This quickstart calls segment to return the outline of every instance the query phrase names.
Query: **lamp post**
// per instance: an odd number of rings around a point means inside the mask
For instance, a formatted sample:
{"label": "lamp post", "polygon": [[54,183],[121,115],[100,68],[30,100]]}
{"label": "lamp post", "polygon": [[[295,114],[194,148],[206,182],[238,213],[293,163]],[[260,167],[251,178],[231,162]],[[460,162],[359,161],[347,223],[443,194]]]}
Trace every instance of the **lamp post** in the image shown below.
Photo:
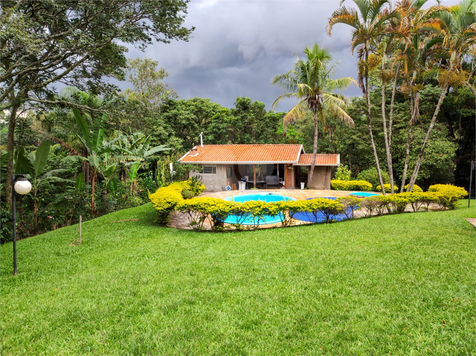
{"label": "lamp post", "polygon": [[23,195],[28,194],[31,190],[32,187],[30,182],[26,179],[25,175],[19,174],[12,176],[12,208],[13,230],[13,258],[14,276],[18,275],[17,274],[17,265],[16,244],[16,193]]}

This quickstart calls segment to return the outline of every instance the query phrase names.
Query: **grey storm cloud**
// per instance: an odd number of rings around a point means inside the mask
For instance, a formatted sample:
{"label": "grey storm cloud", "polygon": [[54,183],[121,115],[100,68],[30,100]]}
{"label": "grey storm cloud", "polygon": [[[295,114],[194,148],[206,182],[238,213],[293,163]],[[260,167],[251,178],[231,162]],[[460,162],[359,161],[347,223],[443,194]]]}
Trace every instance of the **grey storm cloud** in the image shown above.
{"label": "grey storm cloud", "polygon": [[[333,28],[332,36],[328,36],[326,29],[329,17],[339,6],[341,0],[192,0],[189,4],[185,26],[196,28],[188,42],[157,43],[142,52],[132,48],[128,54],[129,58],[148,57],[158,61],[169,73],[166,83],[176,90],[181,98],[204,97],[227,107],[232,107],[236,97],[245,96],[265,103],[268,111],[277,96],[283,93],[282,89],[271,84],[272,76],[290,71],[296,59],[296,55],[301,56],[305,47],[317,43],[331,52],[334,61],[339,61],[334,77],[356,77],[356,57],[352,56],[350,48],[351,31],[348,26],[338,24]],[[353,86],[342,93],[349,96],[361,95],[359,89]],[[287,111],[294,103],[289,101],[278,106],[276,111]],[[346,5],[353,5],[351,1],[347,0]],[[448,4],[457,2],[448,0]]]}

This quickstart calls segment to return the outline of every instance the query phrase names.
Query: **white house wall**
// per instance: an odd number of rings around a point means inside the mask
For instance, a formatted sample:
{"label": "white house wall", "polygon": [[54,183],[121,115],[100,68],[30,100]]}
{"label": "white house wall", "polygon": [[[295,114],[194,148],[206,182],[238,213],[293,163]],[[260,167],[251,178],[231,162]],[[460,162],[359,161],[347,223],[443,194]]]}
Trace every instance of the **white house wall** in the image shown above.
{"label": "white house wall", "polygon": [[206,174],[200,173],[194,172],[196,173],[191,173],[191,176],[201,176],[201,181],[205,187],[205,191],[222,191],[224,186],[226,186],[227,181],[226,172],[226,165],[206,165],[209,166],[216,166],[216,174]]}
{"label": "white house wall", "polygon": [[313,178],[309,188],[322,190],[322,189],[326,190],[330,190],[330,183],[334,167],[328,166],[316,166],[314,170]]}

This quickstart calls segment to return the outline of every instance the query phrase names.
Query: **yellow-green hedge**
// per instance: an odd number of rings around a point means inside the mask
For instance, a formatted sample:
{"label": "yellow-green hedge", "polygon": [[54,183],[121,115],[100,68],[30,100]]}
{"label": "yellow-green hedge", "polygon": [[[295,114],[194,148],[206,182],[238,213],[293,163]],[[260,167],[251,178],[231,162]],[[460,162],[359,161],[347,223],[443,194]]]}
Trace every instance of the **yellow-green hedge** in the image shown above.
{"label": "yellow-green hedge", "polygon": [[458,200],[468,195],[468,192],[464,188],[456,186],[449,184],[437,184],[429,187],[428,192],[435,192],[438,196],[438,203],[442,206],[451,209],[455,209]]}
{"label": "yellow-green hedge", "polygon": [[334,190],[358,191],[368,191],[372,190],[372,184],[369,182],[361,180],[353,180],[349,181],[339,180],[331,180],[331,185]]}
{"label": "yellow-green hedge", "polygon": [[[422,188],[415,184],[413,186],[412,192],[423,192]],[[391,185],[389,184],[384,184],[385,192],[387,193],[391,192]],[[377,191],[381,191],[381,185],[378,185],[376,188]],[[398,189],[395,185],[394,187],[394,191],[398,191]],[[407,189],[409,185],[407,185],[409,184],[405,185],[404,189]]]}
{"label": "yellow-green hedge", "polygon": [[186,190],[192,192],[193,195],[198,195],[206,188],[201,182],[190,179],[186,181],[172,183],[168,186],[159,188],[155,193],[149,193],[149,199],[153,204],[153,205],[158,212],[158,222],[163,225],[167,223],[168,215],[176,206],[178,204],[183,201],[182,191]]}
{"label": "yellow-green hedge", "polygon": [[220,231],[224,230],[223,223],[231,214],[238,216],[238,222],[233,228],[240,230],[245,229],[242,223],[248,217],[254,217],[255,225],[246,227],[252,229],[257,227],[263,216],[268,215],[274,216],[279,215],[283,226],[293,225],[293,216],[298,212],[306,212],[312,214],[324,214],[326,222],[334,221],[336,214],[345,214],[348,219],[354,218],[354,211],[360,207],[364,209],[364,213],[369,216],[375,213],[379,215],[387,213],[403,213],[410,204],[414,211],[418,211],[424,204],[428,207],[430,203],[437,203],[442,208],[454,209],[458,200],[467,194],[463,188],[446,185],[438,185],[430,187],[432,191],[426,192],[408,192],[385,195],[378,195],[366,198],[348,197],[341,197],[335,200],[319,198],[309,200],[283,201],[272,203],[267,203],[260,201],[251,201],[240,203],[214,198],[205,197],[201,198],[183,199],[181,192],[184,188],[189,188],[186,181],[158,189],[154,194],[148,195],[159,213],[159,221],[164,224],[171,210],[175,209],[187,214],[191,226],[195,229],[201,230],[205,222],[209,221],[213,231]]}

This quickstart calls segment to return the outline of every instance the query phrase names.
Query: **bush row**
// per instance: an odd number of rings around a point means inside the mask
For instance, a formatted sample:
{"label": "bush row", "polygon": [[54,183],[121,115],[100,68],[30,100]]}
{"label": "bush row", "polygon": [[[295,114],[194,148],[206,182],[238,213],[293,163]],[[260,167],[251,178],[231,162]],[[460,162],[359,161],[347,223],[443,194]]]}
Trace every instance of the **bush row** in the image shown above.
{"label": "bush row", "polygon": [[[415,183],[413,186],[412,192],[423,192],[423,189],[417,185]],[[391,185],[389,184],[384,184],[385,191],[386,193],[391,192]],[[377,191],[381,191],[381,185],[377,185],[376,189]],[[405,191],[407,189],[409,185],[408,184],[404,186]],[[397,191],[398,191],[398,187],[394,186],[394,190]]]}
{"label": "bush row", "polygon": [[[289,226],[293,224],[296,213],[303,212],[315,217],[314,221],[318,221],[318,214],[324,222],[331,222],[339,219],[350,219],[354,218],[355,211],[360,208],[364,216],[398,213],[404,212],[409,206],[415,212],[424,207],[428,208],[431,203],[437,203],[441,209],[454,209],[458,200],[467,194],[464,189],[452,189],[445,188],[445,192],[407,192],[388,195],[379,195],[367,198],[343,197],[333,200],[322,198],[307,200],[285,201],[270,203],[258,201],[252,201],[241,203],[214,198],[196,198],[188,200],[182,200],[175,209],[186,214],[193,229],[202,230],[206,221],[214,231],[222,231],[226,229],[244,230],[245,229],[256,229],[266,215],[273,216],[278,216],[283,226]],[[225,225],[224,221],[232,214],[236,217],[236,224]],[[243,222],[248,218],[253,219],[253,224],[244,226]]]}
{"label": "bush row", "polygon": [[331,180],[331,185],[334,190],[358,191],[371,191],[372,189],[372,184],[366,181],[360,180],[352,180],[348,181],[342,180]]}
{"label": "bush row", "polygon": [[170,212],[174,210],[177,205],[185,199],[191,198],[201,193],[206,187],[199,181],[193,178],[186,181],[172,183],[168,186],[157,189],[155,193],[149,193],[149,198],[155,208],[158,212],[157,222],[163,226],[167,223]]}
{"label": "bush row", "polygon": [[[184,199],[200,194],[205,188],[201,182],[192,179],[184,182],[178,182],[159,189],[149,197],[158,212],[158,223],[166,224],[169,213],[174,210],[181,211],[187,215],[191,227],[198,230],[203,229],[205,222],[209,223],[213,230],[217,231],[225,229],[224,221],[233,214],[237,223],[228,228],[239,230],[257,228],[265,216],[278,216],[283,226],[293,225],[295,213],[303,212],[315,217],[319,214],[326,223],[336,220],[338,216],[349,219],[354,217],[355,210],[361,208],[364,215],[368,216],[404,212],[410,205],[414,212],[424,207],[428,208],[431,203],[437,203],[441,209],[455,209],[458,200],[466,196],[468,192],[463,188],[450,185],[437,185],[431,186],[428,192],[407,192],[390,195],[378,195],[364,199],[355,197],[341,197],[334,200],[319,198],[308,200],[284,201],[272,203],[267,203],[259,201],[252,201],[241,203],[214,198],[202,198]],[[244,226],[245,218],[254,221],[251,225]]]}
{"label": "bush row", "polygon": [[[293,218],[297,212],[305,212],[314,215],[321,214],[326,222],[334,221],[337,215],[343,214],[348,218],[353,218],[355,209],[357,209],[363,199],[354,197],[343,197],[336,200],[332,200],[323,198],[318,198],[310,200],[304,200],[272,202],[268,203],[260,201],[250,201],[241,203],[214,198],[204,197],[181,201],[176,207],[176,210],[185,213],[188,217],[190,226],[197,230],[202,230],[207,221],[214,231],[221,231],[225,229],[224,222],[231,214],[236,218],[236,223],[228,226],[229,229],[241,230],[248,229],[256,229],[265,216],[278,216],[280,221],[283,226],[289,226],[293,224]],[[252,224],[243,225],[246,219],[251,220]]]}

